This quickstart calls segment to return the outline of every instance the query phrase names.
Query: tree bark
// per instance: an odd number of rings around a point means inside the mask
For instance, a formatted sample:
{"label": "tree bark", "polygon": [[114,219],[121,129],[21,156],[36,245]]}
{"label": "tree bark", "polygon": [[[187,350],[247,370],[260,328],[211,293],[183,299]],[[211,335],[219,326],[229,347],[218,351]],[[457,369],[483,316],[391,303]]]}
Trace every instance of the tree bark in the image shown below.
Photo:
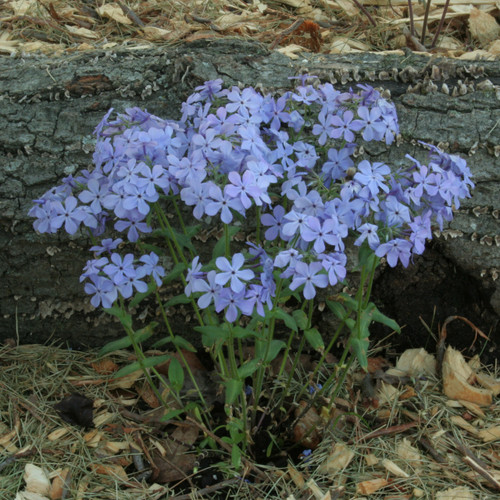
{"label": "tree bark", "polygon": [[[50,338],[63,339],[73,346],[101,344],[122,333],[120,326],[102,312],[93,310],[79,280],[82,268],[89,256],[87,238],[35,234],[27,213],[33,200],[66,176],[91,166],[94,128],[109,108],[121,111],[128,107],[140,106],[161,117],[179,118],[181,103],[197,85],[211,79],[222,78],[226,86],[239,84],[256,86],[269,93],[289,89],[293,84],[289,77],[305,73],[317,76],[343,89],[366,83],[389,90],[397,107],[402,137],[399,144],[390,148],[378,144],[365,144],[365,153],[392,166],[402,163],[407,153],[424,160],[427,153],[416,144],[420,140],[446,146],[450,152],[467,156],[476,184],[473,198],[464,202],[452,224],[445,230],[433,247],[432,254],[453,264],[459,276],[469,279],[481,297],[476,306],[484,309],[478,317],[481,327],[497,336],[500,311],[500,290],[498,276],[500,261],[498,220],[500,208],[500,65],[496,62],[470,62],[415,55],[385,55],[366,53],[345,56],[305,54],[295,61],[275,52],[270,52],[260,44],[236,40],[223,40],[150,50],[94,51],[54,58],[39,56],[14,58],[0,57],[0,120],[2,132],[0,139],[0,339],[17,336],[21,342],[44,342]],[[402,273],[406,272],[387,270],[382,274]]]}

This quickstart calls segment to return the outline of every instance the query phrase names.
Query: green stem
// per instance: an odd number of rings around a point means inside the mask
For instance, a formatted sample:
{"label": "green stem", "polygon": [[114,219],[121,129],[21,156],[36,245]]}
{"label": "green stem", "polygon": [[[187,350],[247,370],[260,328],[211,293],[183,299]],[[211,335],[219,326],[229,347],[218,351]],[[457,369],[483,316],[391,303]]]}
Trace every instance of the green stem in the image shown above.
{"label": "green stem", "polygon": [[[274,335],[275,322],[275,318],[273,315],[269,320],[267,331],[264,324],[263,332],[266,336],[266,351],[264,357],[257,370],[253,389],[254,391],[254,400],[252,414],[252,427],[255,423],[255,419],[262,390],[263,380],[267,366],[265,362],[269,353],[270,345]],[[283,284],[283,279],[279,279],[277,285],[273,305],[273,309],[277,307],[280,297]],[[284,358],[283,363],[286,363],[286,358]]]}
{"label": "green stem", "polygon": [[[227,343],[227,347],[230,367],[231,377],[233,379],[240,381],[240,376],[238,373],[238,368],[234,346],[235,342],[234,334],[230,324],[228,322],[229,330],[229,338]],[[246,399],[246,395],[243,389],[240,394],[241,410],[241,415],[240,417],[243,423],[243,431],[246,437],[247,433],[247,420]],[[243,448],[242,451],[245,452],[247,443],[247,438],[242,441]]]}
{"label": "green stem", "polygon": [[169,335],[172,340],[172,342],[176,349],[178,353],[199,396],[201,401],[206,408],[207,405],[202,393],[198,385],[189,365],[186,360],[184,355],[182,351],[175,341],[175,336],[171,328],[167,315],[160,298],[158,291],[156,291],[156,298],[160,308],[161,313]]}
{"label": "green stem", "polygon": [[[302,334],[298,349],[296,353],[289,373],[286,381],[285,388],[282,392],[278,403],[275,407],[279,409],[281,406],[285,398],[289,393],[289,389],[299,361],[305,344],[305,335]],[[308,305],[308,319],[307,323],[306,330],[311,328],[312,322],[312,317],[314,309],[314,304],[312,300],[308,300],[304,303]],[[303,393],[302,391],[296,399],[298,400]],[[285,364],[287,359],[285,357]],[[279,376],[282,374],[281,370]],[[282,363],[282,368],[284,366]],[[271,401],[273,399],[271,396]]]}
{"label": "green stem", "polygon": [[256,244],[259,245],[260,245],[260,241],[261,223],[261,207],[259,206],[257,206],[256,221]]}
{"label": "green stem", "polygon": [[[145,376],[153,392],[163,407],[167,408],[168,406],[162,395],[156,386],[148,370],[144,364],[145,356],[142,350],[136,341],[134,332],[131,328],[124,326],[132,345],[141,369]],[[178,404],[182,406],[180,398],[164,380],[160,375],[156,373],[158,376],[159,381],[168,388],[171,393]],[[125,313],[125,309],[123,299],[119,296],[120,307]]]}
{"label": "green stem", "polygon": [[230,253],[230,245],[229,228],[228,224],[224,224],[224,228],[225,248],[225,255],[226,259],[229,259]]}

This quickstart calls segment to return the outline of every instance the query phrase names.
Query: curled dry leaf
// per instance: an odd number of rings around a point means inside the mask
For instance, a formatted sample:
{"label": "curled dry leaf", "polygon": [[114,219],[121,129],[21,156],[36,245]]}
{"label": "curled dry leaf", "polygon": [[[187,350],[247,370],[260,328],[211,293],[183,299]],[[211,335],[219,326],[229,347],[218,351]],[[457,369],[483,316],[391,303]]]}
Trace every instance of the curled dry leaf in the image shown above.
{"label": "curled dry leaf", "polygon": [[15,500],[49,500],[47,496],[41,495],[37,493],[26,491],[21,491],[16,494]]}
{"label": "curled dry leaf", "polygon": [[460,352],[449,346],[446,351],[443,360],[442,370],[443,382],[443,387],[445,395],[451,399],[470,401],[481,406],[486,406],[491,404],[493,394],[491,390],[475,387],[470,383],[475,381],[475,374],[465,360]]}

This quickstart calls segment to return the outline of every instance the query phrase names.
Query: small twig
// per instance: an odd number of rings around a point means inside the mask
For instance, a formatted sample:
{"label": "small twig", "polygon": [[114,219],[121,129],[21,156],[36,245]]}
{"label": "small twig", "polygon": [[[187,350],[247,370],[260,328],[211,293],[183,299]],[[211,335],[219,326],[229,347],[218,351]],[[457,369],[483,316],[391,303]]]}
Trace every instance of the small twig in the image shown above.
{"label": "small twig", "polygon": [[440,22],[429,49],[433,49],[436,45],[437,39],[443,27],[447,11],[450,1],[451,0],[446,0],[446,2],[443,8],[443,10]]}
{"label": "small twig", "polygon": [[177,496],[173,497],[168,497],[172,500],[189,500],[193,498],[192,494],[196,492],[196,495],[203,495],[211,493],[231,485],[236,484],[243,480],[240,478],[235,478],[233,479],[227,480],[217,484],[210,486],[204,488],[191,493]]}
{"label": "small twig", "polygon": [[0,471],[1,471],[6,467],[17,460],[21,458],[35,454],[35,452],[37,452],[36,448],[33,447],[23,452],[19,452],[11,455],[1,462],[0,463]]}
{"label": "small twig", "polygon": [[358,0],[352,0],[355,5],[363,12],[368,19],[370,23],[374,26],[376,26],[376,23],[370,14],[364,6],[365,5],[360,4]]}
{"label": "small twig", "polygon": [[356,439],[354,443],[358,443],[364,441],[370,440],[377,437],[403,432],[411,428],[418,426],[418,422],[409,422],[409,423],[378,429]]}
{"label": "small twig", "polygon": [[421,43],[424,44],[426,31],[428,20],[429,11],[430,11],[431,0],[425,0],[426,2],[426,7],[424,15],[424,19],[423,24],[421,38]]}
{"label": "small twig", "polygon": [[412,0],[408,0],[408,4],[410,23],[410,33],[412,37],[415,37],[415,31],[414,20],[412,4]]}
{"label": "small twig", "polygon": [[418,441],[423,448],[428,452],[437,463],[442,464],[443,464],[447,463],[446,459],[433,447],[428,439],[424,437],[421,437]]}
{"label": "small twig", "polygon": [[127,6],[122,3],[122,2],[118,1],[118,3],[121,8],[123,12],[130,20],[136,24],[141,28],[145,26],[145,23],[136,15],[134,11]]}
{"label": "small twig", "polygon": [[500,483],[487,469],[487,465],[479,458],[474,455],[473,452],[456,439],[450,432],[447,432],[446,435],[451,440],[454,445],[464,456],[463,458],[466,463],[488,481],[489,484],[495,489],[500,491]]}
{"label": "small twig", "polygon": [[425,46],[421,43],[420,42],[416,36],[412,35],[406,26],[404,27],[403,28],[403,33],[405,37],[407,46],[412,50],[422,52],[427,52],[427,50]]}

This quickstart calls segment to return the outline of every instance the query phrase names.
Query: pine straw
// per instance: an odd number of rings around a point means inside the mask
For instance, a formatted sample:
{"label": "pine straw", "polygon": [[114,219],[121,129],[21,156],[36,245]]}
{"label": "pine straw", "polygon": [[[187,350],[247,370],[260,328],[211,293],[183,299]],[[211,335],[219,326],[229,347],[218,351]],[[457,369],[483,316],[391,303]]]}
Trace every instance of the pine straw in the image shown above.
{"label": "pine straw", "polygon": [[[465,455],[469,451],[482,466],[500,481],[498,442],[483,443],[473,432],[462,429],[460,417],[479,429],[497,425],[500,420],[500,406],[497,402],[488,408],[483,408],[484,416],[478,416],[442,394],[440,382],[436,379],[414,380],[400,389],[398,397],[376,408],[367,404],[354,381],[359,376],[355,373],[347,380],[345,397],[337,406],[348,405],[349,411],[342,414],[325,433],[323,440],[310,456],[283,471],[270,465],[254,467],[261,471],[259,481],[243,482],[233,476],[228,463],[225,480],[200,493],[180,494],[164,484],[153,490],[134,468],[133,454],[140,455],[148,470],[149,464],[142,450],[127,447],[112,453],[107,448],[108,442],[137,443],[137,434],[152,449],[153,435],[149,426],[124,418],[124,409],[140,414],[142,410],[130,402],[130,395],[124,394],[121,401],[109,390],[110,376],[98,375],[92,366],[94,354],[62,349],[55,346],[28,345],[13,347],[5,346],[0,351],[0,498],[12,498],[24,487],[23,474],[27,462],[39,466],[52,478],[63,469],[71,471],[65,498],[84,499],[90,498],[107,499],[214,498],[217,491],[225,493],[216,498],[261,499],[289,498],[299,500],[335,497],[352,499],[364,497],[356,491],[360,482],[383,478],[388,484],[368,497],[372,499],[436,498],[436,493],[460,486],[467,488],[475,500],[497,498],[493,484],[474,471]],[[75,383],[80,385],[76,390],[94,401],[94,419],[97,429],[89,431],[64,423],[52,405],[75,390]],[[343,445],[355,455],[346,467],[340,460],[340,469],[325,470],[335,444],[337,453]],[[128,465],[126,478],[96,472],[97,466]],[[113,357],[120,364],[130,363],[130,355],[123,350]],[[388,460],[403,470],[406,477],[399,477],[386,465]],[[409,445],[414,447],[413,455],[402,452]],[[66,429],[66,433],[58,438],[52,433]],[[116,429],[130,429],[121,435],[117,437]]]}

